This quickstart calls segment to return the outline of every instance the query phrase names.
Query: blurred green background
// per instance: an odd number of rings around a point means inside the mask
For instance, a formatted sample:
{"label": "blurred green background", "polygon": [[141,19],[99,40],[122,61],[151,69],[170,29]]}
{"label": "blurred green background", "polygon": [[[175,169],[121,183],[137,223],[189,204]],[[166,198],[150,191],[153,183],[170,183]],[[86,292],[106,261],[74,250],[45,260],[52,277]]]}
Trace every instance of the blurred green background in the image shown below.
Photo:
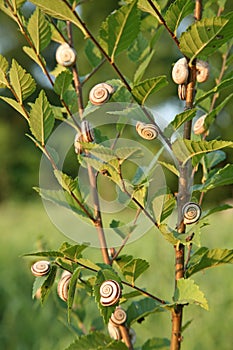
{"label": "blurred green background", "polygon": [[[32,186],[38,186],[38,171],[41,155],[39,151],[25,135],[28,131],[26,123],[15,111],[0,100],[0,233],[0,348],[8,350],[33,350],[62,349],[72,341],[73,334],[64,321],[64,310],[58,302],[56,296],[52,294],[43,308],[38,301],[31,300],[31,290],[33,279],[30,273],[30,260],[20,256],[24,253],[38,249],[41,241],[46,241],[49,247],[55,249],[66,239],[51,223],[37,194],[32,190]],[[183,350],[198,350],[202,349],[221,350],[231,350],[233,342],[232,328],[233,318],[233,301],[232,266],[225,266],[194,276],[209,300],[210,312],[192,306],[185,309],[184,322],[193,320],[192,324],[184,333]],[[143,238],[127,246],[127,251],[149,261],[152,267],[137,283],[162,298],[170,300],[173,290],[173,249],[160,237],[159,232],[149,232]],[[147,76],[167,74],[170,85],[149,100],[149,106],[155,109],[156,113],[166,115],[167,121],[182,110],[182,105],[177,102],[175,85],[171,82],[170,67],[179,55],[167,35],[163,34],[159,42],[158,53],[151,62]],[[21,48],[26,43],[14,23],[0,12],[0,53],[9,60],[14,58],[33,75],[38,82],[37,92],[28,100],[33,100],[41,87],[46,89],[51,103],[58,104],[57,98],[33,63],[26,57]],[[232,248],[232,211],[214,215],[211,225],[206,227],[203,234],[203,244],[210,247]],[[171,322],[168,313],[151,315],[144,323],[135,325],[139,344],[153,336],[169,338]],[[118,1],[99,0],[93,14],[94,1],[87,2],[82,9],[85,21],[96,35],[101,22],[111,10],[117,8]],[[233,106],[231,101],[218,117],[211,131],[211,136],[219,136],[226,140],[232,140]],[[232,202],[232,186],[228,186],[211,192],[205,197],[204,206],[217,205],[223,202]],[[75,30],[75,45],[78,49],[81,76],[87,74],[90,68],[84,53],[84,41],[79,32]],[[94,78],[89,81],[84,90],[85,100],[91,86],[97,82],[116,77],[111,68],[106,63]],[[131,78],[136,67],[122,55],[118,59],[118,65],[127,76]],[[51,45],[44,53],[50,69],[55,66],[54,53],[57,45]],[[98,251],[94,248],[89,254],[100,260]],[[228,161],[233,162],[233,152],[228,152]],[[218,72],[211,72],[210,85]],[[31,7],[25,6],[24,11],[30,13]],[[220,56],[216,55],[209,60],[218,60]],[[226,90],[220,99],[230,92]],[[175,114],[171,106],[176,106]],[[2,94],[8,94],[1,90]]]}

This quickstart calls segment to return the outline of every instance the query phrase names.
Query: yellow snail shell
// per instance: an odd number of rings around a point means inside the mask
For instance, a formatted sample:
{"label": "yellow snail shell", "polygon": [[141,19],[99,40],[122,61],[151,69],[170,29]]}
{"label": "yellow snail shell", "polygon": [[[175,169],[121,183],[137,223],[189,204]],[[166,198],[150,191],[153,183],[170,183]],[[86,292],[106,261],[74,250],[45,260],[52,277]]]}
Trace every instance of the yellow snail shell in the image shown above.
{"label": "yellow snail shell", "polygon": [[205,61],[197,59],[196,64],[196,69],[197,73],[196,74],[196,78],[197,82],[201,83],[207,81],[207,80],[209,76],[209,64]]}
{"label": "yellow snail shell", "polygon": [[56,52],[56,59],[57,63],[65,67],[69,67],[73,65],[76,61],[76,53],[74,49],[69,46],[70,45],[66,43],[62,43],[58,48]]}
{"label": "yellow snail shell", "polygon": [[187,86],[186,84],[179,84],[178,87],[178,96],[180,100],[186,100],[186,96]]}
{"label": "yellow snail shell", "polygon": [[110,320],[116,325],[121,325],[125,323],[127,318],[127,315],[124,309],[122,309],[119,305],[112,314]]}
{"label": "yellow snail shell", "polygon": [[90,124],[87,120],[83,120],[81,123],[81,127],[82,141],[84,142],[88,142],[86,143],[94,141],[94,135],[93,130],[90,125]]}
{"label": "yellow snail shell", "polygon": [[66,302],[68,299],[68,293],[70,281],[72,274],[68,271],[64,271],[58,283],[57,290],[58,295],[62,300]]}
{"label": "yellow snail shell", "polygon": [[177,84],[182,84],[186,83],[188,78],[189,72],[188,66],[186,58],[180,58],[174,65],[172,71],[172,77],[173,81]]}
{"label": "yellow snail shell", "polygon": [[42,261],[38,261],[31,266],[31,271],[34,276],[39,277],[44,276],[48,274],[51,268],[50,262],[45,260],[40,260]]}
{"label": "yellow snail shell", "polygon": [[185,225],[190,224],[197,222],[200,218],[201,214],[201,209],[199,205],[195,203],[191,202],[189,202],[184,205],[182,209],[183,216],[183,220]]}
{"label": "yellow snail shell", "polygon": [[204,115],[197,119],[198,120],[194,123],[193,130],[194,134],[198,135],[203,134],[207,131],[207,130],[205,126],[205,119],[207,115],[206,114]]}
{"label": "yellow snail shell", "polygon": [[121,288],[118,282],[114,280],[107,280],[103,282],[100,287],[100,294],[101,298],[100,299],[100,303],[104,306],[108,306],[115,305],[118,301],[121,295]]}
{"label": "yellow snail shell", "polygon": [[158,131],[155,125],[151,124],[146,124],[142,122],[137,122],[136,126],[136,130],[141,137],[147,140],[151,140],[155,139],[158,135]]}
{"label": "yellow snail shell", "polygon": [[108,326],[108,331],[111,338],[115,340],[121,340],[122,338],[121,333],[119,327],[115,326],[111,321],[109,321]]}
{"label": "yellow snail shell", "polygon": [[108,101],[113,93],[114,93],[114,87],[109,84],[105,83],[101,83],[96,85],[90,90],[89,97],[90,102],[94,105],[100,105]]}
{"label": "yellow snail shell", "polygon": [[81,139],[81,135],[79,131],[75,136],[74,145],[76,155],[77,154],[81,154],[83,150],[82,145],[80,143]]}

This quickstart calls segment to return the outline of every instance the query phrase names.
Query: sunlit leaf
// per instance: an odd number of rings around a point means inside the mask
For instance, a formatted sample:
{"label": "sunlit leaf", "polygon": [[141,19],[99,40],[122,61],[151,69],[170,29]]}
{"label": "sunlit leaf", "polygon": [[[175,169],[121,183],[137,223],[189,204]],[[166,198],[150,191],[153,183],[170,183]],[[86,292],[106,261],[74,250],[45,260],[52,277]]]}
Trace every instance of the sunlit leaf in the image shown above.
{"label": "sunlit leaf", "polygon": [[231,164],[227,164],[224,168],[220,168],[214,175],[208,177],[207,179],[203,184],[199,185],[194,185],[193,190],[196,191],[206,192],[210,190],[220,186],[229,185],[233,184],[233,165]]}
{"label": "sunlit leaf", "polygon": [[49,274],[45,280],[42,286],[41,287],[41,303],[43,304],[48,296],[55,281],[56,274],[57,268],[55,265],[52,265],[51,269],[49,273]]}
{"label": "sunlit leaf", "polygon": [[127,312],[127,323],[130,325],[139,320],[151,314],[157,312],[161,312],[165,310],[161,307],[161,303],[160,303],[155,300],[148,298],[144,298],[140,300],[132,302],[129,306]]}
{"label": "sunlit leaf", "polygon": [[156,349],[163,350],[169,350],[170,348],[170,340],[165,338],[151,338],[144,343],[142,347],[142,350],[158,350]]}
{"label": "sunlit leaf", "polygon": [[172,2],[165,15],[165,19],[166,23],[171,31],[176,35],[178,27],[182,20],[187,16],[192,13],[193,13],[194,7],[194,2],[190,0],[189,1],[185,0],[177,0],[173,2]]}
{"label": "sunlit leaf", "polygon": [[165,128],[164,133],[167,137],[171,137],[172,134],[178,129],[186,122],[191,120],[195,117],[196,113],[196,109],[189,109],[191,110],[187,110],[175,116],[175,117],[171,123]]}
{"label": "sunlit leaf", "polygon": [[179,172],[176,167],[172,164],[166,162],[160,161],[159,160],[159,164],[160,164],[166,168],[174,174],[179,177]]}
{"label": "sunlit leaf", "polygon": [[23,50],[35,63],[39,65],[43,72],[45,71],[44,67],[46,67],[46,63],[44,58],[40,55],[40,56],[36,54],[34,50],[30,47],[25,46],[24,45]]}
{"label": "sunlit leaf", "polygon": [[[157,15],[153,8],[147,0],[139,0],[138,3],[138,7],[141,11],[146,12],[152,15],[153,16],[160,22],[160,20]],[[160,13],[160,7],[157,1],[153,0],[152,1],[154,5]]]}
{"label": "sunlit leaf", "polygon": [[193,281],[194,280],[181,278],[177,281],[177,285],[174,296],[174,301],[178,304],[188,304],[186,303],[192,304],[196,304],[207,310],[208,310],[208,304],[203,292],[199,289],[199,286]]}
{"label": "sunlit leaf", "polygon": [[72,274],[71,277],[69,284],[68,295],[67,303],[68,309],[68,315],[67,313],[68,319],[69,324],[71,320],[71,314],[74,301],[75,294],[76,290],[77,281],[81,272],[81,268],[79,267],[77,267]]}
{"label": "sunlit leaf", "polygon": [[211,96],[216,93],[218,93],[227,88],[233,85],[233,79],[231,76],[230,78],[223,80],[212,89],[208,90],[207,92],[201,91],[200,95],[198,94],[199,90],[197,93],[196,100],[195,104],[197,105],[204,100],[210,96]]}
{"label": "sunlit leaf", "polygon": [[0,100],[1,99],[7,103],[17,111],[26,119],[28,120],[28,115],[27,113],[21,104],[20,104],[15,100],[11,98],[0,96]]}
{"label": "sunlit leaf", "polygon": [[233,209],[233,206],[226,204],[222,204],[224,205],[219,205],[216,207],[210,209],[203,212],[202,213],[202,219],[206,218],[208,216],[216,213],[217,212],[224,211],[229,209]]}
{"label": "sunlit leaf", "polygon": [[122,267],[122,272],[126,279],[130,284],[134,285],[135,280],[146,270],[149,268],[149,264],[146,260],[138,258],[137,259],[133,259],[131,260]]}
{"label": "sunlit leaf", "polygon": [[51,31],[50,26],[45,17],[39,9],[38,6],[30,18],[28,22],[27,30],[28,30],[30,36],[36,50],[37,55],[38,54],[49,45],[51,38]]}
{"label": "sunlit leaf", "polygon": [[152,50],[143,60],[138,66],[136,71],[134,75],[134,83],[136,83],[140,81],[144,74],[147,68],[150,63],[153,56],[155,52],[155,50]]}
{"label": "sunlit leaf", "polygon": [[86,43],[85,50],[86,55],[89,61],[92,66],[93,67],[94,67],[98,66],[103,58],[103,57],[100,51],[99,50],[93,43],[89,38]]}
{"label": "sunlit leaf", "polygon": [[69,88],[73,79],[73,75],[72,74],[69,70],[64,70],[66,71],[62,71],[56,78],[54,84],[54,91],[59,95],[61,99],[64,99],[64,95],[65,93]]}
{"label": "sunlit leaf", "polygon": [[8,83],[6,78],[6,74],[9,66],[8,62],[4,56],[0,55],[0,88],[4,88],[6,87]]}
{"label": "sunlit leaf", "polygon": [[157,77],[148,79],[136,84],[133,88],[132,90],[132,94],[139,104],[144,105],[147,98],[153,93],[158,91],[162,88],[166,86],[168,83],[166,79],[166,76],[161,76]]}

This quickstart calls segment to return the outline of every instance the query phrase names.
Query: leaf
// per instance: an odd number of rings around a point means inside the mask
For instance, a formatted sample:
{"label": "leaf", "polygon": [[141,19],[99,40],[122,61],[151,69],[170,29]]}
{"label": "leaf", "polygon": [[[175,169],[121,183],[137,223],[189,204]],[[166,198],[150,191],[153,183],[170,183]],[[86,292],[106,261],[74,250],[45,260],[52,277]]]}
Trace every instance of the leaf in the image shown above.
{"label": "leaf", "polygon": [[200,290],[198,285],[196,285],[194,281],[190,279],[186,279],[182,278],[177,281],[177,285],[174,296],[174,301],[178,304],[188,304],[186,303],[192,304],[196,304],[207,310],[208,310],[208,304],[206,299],[202,291]]}
{"label": "leaf", "polygon": [[136,227],[136,225],[131,225],[133,226],[126,225],[123,223],[119,221],[113,219],[109,225],[119,236],[123,239],[130,235],[134,230]]}
{"label": "leaf", "polygon": [[65,93],[69,88],[72,82],[73,78],[73,77],[72,73],[68,70],[63,70],[56,78],[54,84],[54,91],[59,95],[61,99],[64,99],[64,95]]}
{"label": "leaf", "polygon": [[230,209],[233,209],[233,206],[226,204],[222,205],[218,205],[218,206],[203,212],[202,213],[202,217],[201,221],[202,220],[208,216],[214,214],[214,213]]}
{"label": "leaf", "polygon": [[44,49],[48,46],[51,40],[51,29],[49,24],[45,18],[45,17],[39,9],[37,6],[36,9],[30,18],[28,22],[27,29],[28,31],[37,53],[38,54]]}
{"label": "leaf", "polygon": [[157,350],[155,349],[164,350],[169,350],[170,348],[170,340],[165,338],[151,338],[144,343],[142,347],[142,350]]}
{"label": "leaf", "polygon": [[123,6],[118,10],[114,11],[111,15],[107,17],[106,21],[102,23],[99,34],[100,38],[100,43],[103,48],[108,54],[111,58],[111,61],[114,62],[117,55],[121,52],[129,47],[133,40],[137,37],[139,30],[140,21],[139,14],[137,8],[137,1],[133,0],[129,5]]}
{"label": "leaf", "polygon": [[190,1],[184,0],[176,0],[171,4],[166,13],[164,18],[167,25],[172,32],[176,35],[177,31],[179,25],[183,19],[194,11],[194,2],[189,0]]}
{"label": "leaf", "polygon": [[77,180],[72,179],[71,177],[61,171],[57,169],[55,169],[54,172],[54,174],[59,183],[62,187],[64,189],[69,193],[73,192],[77,187]]}
{"label": "leaf", "polygon": [[0,55],[0,88],[3,88],[7,87],[8,83],[6,76],[7,71],[9,66],[8,62],[4,56]]}
{"label": "leaf", "polygon": [[227,264],[232,264],[233,262],[233,249],[222,249],[218,248],[214,249],[209,249],[205,247],[202,247],[196,251],[191,257],[188,267],[186,271],[186,276],[188,277],[196,273],[211,267],[216,267],[220,265]]}
{"label": "leaf", "polygon": [[223,17],[215,17],[213,18],[204,18],[196,22],[190,26],[188,30],[181,35],[180,40],[180,49],[183,54],[191,59],[191,63],[196,57],[206,58],[213,53],[225,43],[232,38],[232,19],[228,19]]}
{"label": "leaf", "polygon": [[46,298],[50,292],[55,280],[57,268],[55,265],[52,265],[51,269],[48,276],[47,277],[44,282],[42,286],[41,287],[41,303],[43,304]]}
{"label": "leaf", "polygon": [[220,186],[229,185],[233,184],[233,165],[231,164],[227,164],[224,168],[220,168],[213,176],[209,176],[207,179],[203,184],[199,185],[194,185],[192,190],[197,191],[206,192],[210,190]]}
{"label": "leaf", "polygon": [[155,52],[155,50],[152,50],[143,60],[138,66],[136,71],[134,75],[134,80],[133,78],[134,83],[136,83],[140,81],[146,70]]}
{"label": "leaf", "polygon": [[172,164],[161,161],[159,161],[159,165],[160,164],[166,168],[174,174],[179,177],[179,172],[176,167]]}
{"label": "leaf", "polygon": [[23,50],[37,65],[39,65],[43,72],[45,72],[44,68],[46,65],[45,59],[40,55],[40,56],[36,54],[32,48],[30,47],[25,46],[24,45]]}
{"label": "leaf", "polygon": [[68,316],[68,321],[70,324],[71,320],[71,313],[74,301],[75,294],[77,283],[77,281],[79,277],[81,272],[81,268],[79,267],[77,267],[72,274],[69,284],[68,297],[67,301],[68,311],[67,318]]}
{"label": "leaf", "polygon": [[209,153],[206,154],[203,159],[205,162],[207,169],[210,169],[214,167],[226,159],[226,153],[220,150],[219,150]]}
{"label": "leaf", "polygon": [[153,313],[158,312],[164,311],[164,309],[162,308],[160,303],[155,300],[148,298],[144,298],[140,300],[132,302],[129,306],[127,312],[127,323],[130,325],[139,320]]}
{"label": "leaf", "polygon": [[186,122],[191,120],[195,117],[196,113],[196,109],[189,109],[175,116],[174,120],[165,128],[164,132],[165,136],[170,137],[171,137],[174,132],[178,129]]}
{"label": "leaf", "polygon": [[139,158],[143,157],[143,154],[140,148],[138,147],[121,147],[116,149],[115,152],[116,157],[120,160],[120,164],[121,164],[126,160],[132,158]]}
{"label": "leaf", "polygon": [[24,256],[32,256],[49,257],[54,258],[58,257],[62,257],[65,255],[62,252],[58,251],[48,250],[50,251],[44,251],[28,253],[23,255]]}
{"label": "leaf", "polygon": [[143,36],[141,32],[140,31],[137,37],[132,43],[128,49],[128,56],[130,60],[136,63],[143,62],[146,57],[150,54],[150,48],[148,40]]}
{"label": "leaf", "polygon": [[133,259],[123,266],[122,271],[123,274],[128,282],[132,285],[134,285],[135,281],[143,272],[149,268],[149,264],[146,260],[138,258],[137,259]]}
{"label": "leaf", "polygon": [[199,96],[197,96],[195,104],[197,105],[204,100],[210,96],[216,93],[218,93],[225,89],[225,88],[229,87],[233,85],[233,77],[226,79],[222,81],[218,84],[212,89],[207,91],[207,92],[202,91],[201,95]]}
{"label": "leaf", "polygon": [[35,91],[36,87],[35,81],[29,73],[28,72],[27,74],[25,69],[23,69],[13,58],[11,67],[9,73],[11,86],[12,86],[14,90],[20,104],[29,96]]}
{"label": "leaf", "polygon": [[29,120],[30,128],[32,133],[38,141],[40,141],[42,145],[44,145],[46,140],[49,136],[53,129],[55,120],[54,117],[52,109],[47,99],[45,92],[42,90],[39,95],[34,104],[31,104],[32,107],[30,113],[30,122]]}
{"label": "leaf", "polygon": [[86,43],[85,50],[86,55],[89,61],[92,66],[93,67],[94,67],[98,66],[101,62],[103,58],[103,57],[100,51],[99,50],[89,38]]}
{"label": "leaf", "polygon": [[22,105],[21,106],[18,102],[11,98],[0,96],[0,100],[1,99],[7,103],[11,106],[17,111],[27,120],[28,120],[28,116],[25,110]]}
{"label": "leaf", "polygon": [[43,276],[39,277],[36,277],[33,284],[32,293],[32,299],[34,299],[38,291],[42,286],[47,278],[47,276]]}
{"label": "leaf", "polygon": [[139,104],[144,105],[147,98],[153,93],[158,91],[167,85],[168,83],[166,79],[166,76],[160,76],[153,78],[147,79],[135,85],[134,86],[132,90],[132,94]]}
{"label": "leaf", "polygon": [[[139,0],[138,3],[138,7],[141,11],[146,12],[150,14],[154,17],[160,22],[161,22],[159,18],[153,8],[148,2],[147,0]],[[153,0],[152,1],[154,5],[160,13],[160,7],[157,1]]]}
{"label": "leaf", "polygon": [[72,260],[77,260],[77,259],[82,257],[82,253],[87,247],[88,249],[88,245],[84,244],[80,245],[81,244],[71,245],[69,243],[69,246],[64,248],[60,248],[65,258],[67,257]]}

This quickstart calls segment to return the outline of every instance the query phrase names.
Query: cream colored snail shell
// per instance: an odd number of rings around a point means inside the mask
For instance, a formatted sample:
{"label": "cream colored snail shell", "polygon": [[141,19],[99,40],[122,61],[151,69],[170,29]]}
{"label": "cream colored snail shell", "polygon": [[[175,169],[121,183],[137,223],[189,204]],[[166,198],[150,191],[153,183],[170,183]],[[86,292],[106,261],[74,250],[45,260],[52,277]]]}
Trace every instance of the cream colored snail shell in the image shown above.
{"label": "cream colored snail shell", "polygon": [[196,78],[197,82],[201,83],[207,81],[209,76],[209,64],[205,61],[197,59],[196,64]]}
{"label": "cream colored snail shell", "polygon": [[45,260],[41,260],[36,262],[31,266],[31,271],[34,276],[39,277],[44,276],[48,274],[51,268],[50,262]]}
{"label": "cream colored snail shell", "polygon": [[112,339],[117,340],[121,340],[122,338],[121,333],[119,327],[115,326],[110,320],[108,323],[108,329],[109,335]]}
{"label": "cream colored snail shell", "polygon": [[93,130],[90,125],[90,124],[87,120],[83,120],[81,123],[81,127],[82,141],[85,142],[93,142],[94,140],[94,135]]}
{"label": "cream colored snail shell", "polygon": [[147,140],[151,140],[155,139],[158,135],[158,131],[155,125],[151,124],[146,124],[142,122],[137,122],[136,126],[136,130],[139,135],[143,138]]}
{"label": "cream colored snail shell", "polygon": [[187,85],[185,84],[179,84],[178,87],[178,96],[180,100],[186,100]]}
{"label": "cream colored snail shell", "polygon": [[57,63],[65,67],[69,67],[73,65],[76,61],[76,53],[74,49],[69,46],[70,45],[66,43],[62,43],[58,48],[56,52],[56,59]]}
{"label": "cream colored snail shell", "polygon": [[182,209],[183,216],[183,220],[185,225],[190,224],[197,222],[200,218],[201,214],[201,209],[199,205],[195,203],[191,202],[189,202],[184,205]]}
{"label": "cream colored snail shell", "polygon": [[68,299],[68,293],[70,281],[72,274],[68,271],[64,271],[64,272],[61,277],[58,283],[57,290],[58,295],[62,300],[66,302]]}
{"label": "cream colored snail shell", "polygon": [[207,131],[207,128],[205,126],[205,119],[207,115],[206,114],[197,119],[195,123],[194,122],[193,130],[194,134],[198,135],[203,134]]}
{"label": "cream colored snail shell", "polygon": [[109,100],[111,96],[114,92],[115,91],[113,87],[109,84],[105,83],[101,83],[96,85],[90,90],[89,97],[90,102],[94,105],[99,105],[103,104]]}
{"label": "cream colored snail shell", "polygon": [[77,154],[81,154],[83,152],[83,148],[81,144],[80,143],[81,139],[81,135],[79,131],[75,136],[74,145],[76,155]]}
{"label": "cream colored snail shell", "polygon": [[180,58],[174,65],[172,71],[172,77],[173,81],[177,84],[182,84],[186,83],[188,78],[189,72],[189,70],[186,58]]}
{"label": "cream colored snail shell", "polygon": [[116,325],[121,325],[125,323],[127,319],[127,314],[124,309],[122,309],[119,305],[112,314],[110,320]]}
{"label": "cream colored snail shell", "polygon": [[118,282],[114,280],[107,280],[103,282],[100,287],[100,294],[101,298],[100,299],[100,303],[104,306],[108,306],[115,305],[118,301],[120,299],[121,293],[121,288]]}

